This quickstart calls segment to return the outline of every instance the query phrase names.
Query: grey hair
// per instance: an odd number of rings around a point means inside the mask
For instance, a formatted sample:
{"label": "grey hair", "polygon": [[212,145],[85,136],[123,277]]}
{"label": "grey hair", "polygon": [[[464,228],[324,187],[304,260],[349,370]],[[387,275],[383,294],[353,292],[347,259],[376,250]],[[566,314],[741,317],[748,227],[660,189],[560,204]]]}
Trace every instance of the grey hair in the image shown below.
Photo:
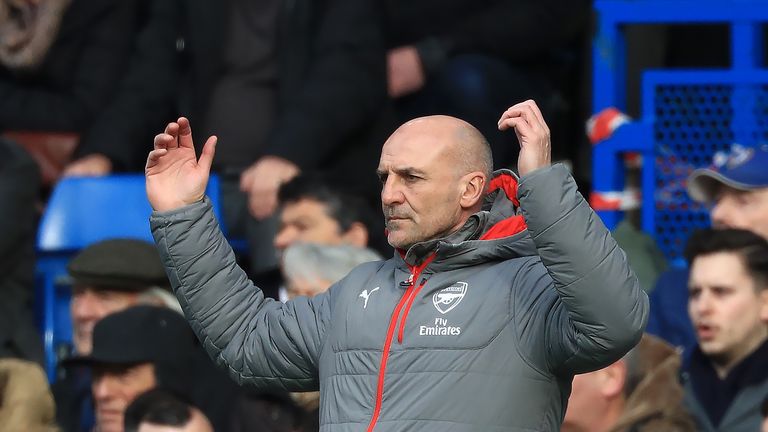
{"label": "grey hair", "polygon": [[355,267],[363,263],[382,260],[381,255],[369,248],[362,248],[349,245],[323,245],[312,243],[305,243],[297,242],[287,248],[283,256],[283,270],[287,279],[302,279],[310,281],[324,280],[333,283],[343,278]]}
{"label": "grey hair", "polygon": [[137,299],[137,304],[146,304],[165,307],[183,315],[183,312],[178,300],[171,292],[161,287],[153,286],[141,292]]}

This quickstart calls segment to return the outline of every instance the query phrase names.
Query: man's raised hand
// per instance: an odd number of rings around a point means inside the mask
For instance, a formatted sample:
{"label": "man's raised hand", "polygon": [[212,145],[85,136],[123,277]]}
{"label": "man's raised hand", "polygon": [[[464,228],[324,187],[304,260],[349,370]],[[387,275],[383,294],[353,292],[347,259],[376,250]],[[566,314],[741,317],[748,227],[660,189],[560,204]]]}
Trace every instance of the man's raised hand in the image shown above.
{"label": "man's raised hand", "polygon": [[523,176],[537,169],[551,165],[551,152],[550,131],[536,103],[531,99],[511,107],[504,112],[498,122],[498,126],[500,130],[514,129],[520,144],[520,150],[518,160],[518,173]]}
{"label": "man's raised hand", "polygon": [[196,158],[189,121],[182,116],[178,121],[169,123],[164,132],[156,136],[154,140],[154,148],[149,154],[145,169],[147,195],[151,205],[156,211],[164,211],[176,209],[199,201],[203,198],[208,180],[215,151],[216,137],[212,136],[206,141],[199,159]]}

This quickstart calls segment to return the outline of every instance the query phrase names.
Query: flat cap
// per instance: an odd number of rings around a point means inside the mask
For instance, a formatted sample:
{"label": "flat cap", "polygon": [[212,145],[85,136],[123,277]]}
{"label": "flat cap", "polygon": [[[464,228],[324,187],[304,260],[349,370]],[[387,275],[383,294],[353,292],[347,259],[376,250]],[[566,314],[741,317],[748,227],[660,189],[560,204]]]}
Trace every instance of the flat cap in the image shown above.
{"label": "flat cap", "polygon": [[162,262],[155,246],[145,241],[134,239],[110,239],[89,245],[70,261],[67,268],[70,275],[76,284],[88,285],[92,287],[110,289],[132,291],[141,291],[151,286],[169,287],[169,283]]}

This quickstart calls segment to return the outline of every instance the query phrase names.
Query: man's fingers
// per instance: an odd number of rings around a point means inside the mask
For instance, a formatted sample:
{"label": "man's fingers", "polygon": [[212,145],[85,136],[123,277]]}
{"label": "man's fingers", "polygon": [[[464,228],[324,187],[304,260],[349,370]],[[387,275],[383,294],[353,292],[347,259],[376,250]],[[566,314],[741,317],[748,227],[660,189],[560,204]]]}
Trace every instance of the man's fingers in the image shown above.
{"label": "man's fingers", "polygon": [[161,157],[167,154],[168,150],[163,148],[158,148],[153,150],[149,153],[145,169],[150,169],[158,164]]}
{"label": "man's fingers", "polygon": [[525,136],[529,136],[533,133],[533,129],[527,121],[521,117],[513,117],[505,120],[499,125],[500,130],[514,129],[517,135],[521,146],[523,140],[521,138]]}
{"label": "man's fingers", "polygon": [[166,127],[164,133],[165,134],[171,137],[171,140],[167,142],[166,148],[171,148],[178,147],[178,143],[177,141],[179,129],[179,125],[175,122],[170,122]]}
{"label": "man's fingers", "polygon": [[550,131],[544,120],[541,112],[536,103],[532,100],[527,100],[525,101],[514,105],[506,110],[501,116],[498,122],[499,128],[506,119],[514,117],[523,117],[535,128],[539,128],[548,132]]}
{"label": "man's fingers", "polygon": [[154,149],[166,149],[170,147],[175,143],[175,138],[167,133],[162,133],[157,135],[154,139]]}
{"label": "man's fingers", "polygon": [[210,136],[204,145],[202,152],[198,161],[198,166],[203,168],[206,172],[210,172],[215,153],[215,149],[217,141],[217,136]]}
{"label": "man's fingers", "polygon": [[516,118],[522,119],[535,131],[543,131],[548,132],[548,130],[544,124],[538,119],[536,114],[531,106],[526,104],[519,104],[507,110],[499,121],[499,129],[503,131],[502,126],[507,119]]}
{"label": "man's fingers", "polygon": [[544,117],[540,109],[536,103],[532,100],[528,100],[523,103],[529,107],[534,114],[535,119],[542,129],[546,131],[549,135],[549,129],[544,119]]}
{"label": "man's fingers", "polygon": [[184,147],[193,149],[194,147],[193,143],[192,136],[191,126],[187,118],[181,116],[178,120],[178,125],[179,129],[178,136],[179,147]]}

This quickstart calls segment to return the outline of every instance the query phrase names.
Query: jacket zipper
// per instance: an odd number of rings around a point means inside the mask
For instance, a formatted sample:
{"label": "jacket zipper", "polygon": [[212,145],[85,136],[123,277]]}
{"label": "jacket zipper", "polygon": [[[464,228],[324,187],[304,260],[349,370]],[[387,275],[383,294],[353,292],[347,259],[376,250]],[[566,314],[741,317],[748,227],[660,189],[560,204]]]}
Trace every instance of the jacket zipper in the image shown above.
{"label": "jacket zipper", "polygon": [[398,334],[398,343],[402,343],[402,336],[406,318],[415,297],[424,285],[426,281],[426,278],[420,283],[418,287],[415,287],[416,282],[427,265],[435,258],[434,254],[429,257],[419,266],[415,267],[411,267],[411,282],[405,293],[398,303],[390,320],[381,358],[378,377],[376,398],[372,417],[366,432],[373,432],[380,414],[383,396],[385,373],[390,349],[401,311],[407,302],[407,305],[400,324],[400,330]]}

